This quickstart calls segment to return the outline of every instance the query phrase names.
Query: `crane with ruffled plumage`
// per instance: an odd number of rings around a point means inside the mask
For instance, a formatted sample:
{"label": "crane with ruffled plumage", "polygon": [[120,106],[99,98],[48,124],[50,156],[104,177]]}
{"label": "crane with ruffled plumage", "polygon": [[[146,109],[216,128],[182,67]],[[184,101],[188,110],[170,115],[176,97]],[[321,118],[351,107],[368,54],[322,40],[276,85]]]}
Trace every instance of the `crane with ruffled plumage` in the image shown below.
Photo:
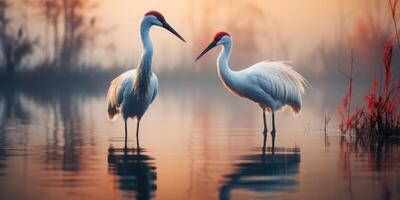
{"label": "crane with ruffled plumage", "polygon": [[132,70],[127,71],[115,78],[110,84],[106,99],[107,99],[108,118],[111,120],[115,120],[119,113],[121,113],[125,124],[125,144],[124,148],[127,149],[127,118],[136,118],[137,120],[136,134],[137,146],[139,149],[139,127],[140,121],[149,106],[156,97],[158,89],[158,80],[156,74],[151,71],[153,47],[149,34],[150,29],[153,25],[163,27],[175,35],[180,39],[185,42],[185,41],[166,21],[162,14],[156,11],[151,11],[146,13],[141,23],[140,30],[141,39],[143,44],[143,49],[140,61],[137,68]]}
{"label": "crane with ruffled plumage", "polygon": [[223,84],[228,90],[237,95],[251,100],[258,104],[261,107],[263,115],[264,129],[263,133],[264,133],[266,137],[267,130],[266,116],[265,111],[272,113],[272,129],[271,134],[274,142],[276,130],[275,125],[275,112],[286,106],[290,106],[294,113],[300,113],[302,102],[302,95],[304,94],[305,88],[310,86],[306,79],[285,62],[278,62],[280,61],[270,62],[266,61],[260,62],[240,71],[232,71],[228,63],[232,48],[232,38],[227,32],[220,32],[215,35],[213,40],[209,45],[196,59],[196,61],[202,57],[206,53],[213,48],[221,44],[223,47],[217,59],[218,74]]}

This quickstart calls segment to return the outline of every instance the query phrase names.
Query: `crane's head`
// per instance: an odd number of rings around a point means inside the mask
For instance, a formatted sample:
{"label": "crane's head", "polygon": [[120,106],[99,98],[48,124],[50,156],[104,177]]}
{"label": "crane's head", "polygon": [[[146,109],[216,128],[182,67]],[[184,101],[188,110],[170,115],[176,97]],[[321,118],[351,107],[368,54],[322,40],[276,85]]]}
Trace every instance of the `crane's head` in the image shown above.
{"label": "crane's head", "polygon": [[148,19],[149,20],[151,24],[162,27],[166,29],[172,33],[180,39],[185,42],[186,42],[183,38],[183,37],[178,34],[166,21],[163,15],[160,13],[156,11],[150,11],[146,13],[144,17]]}
{"label": "crane's head", "polygon": [[226,32],[217,32],[214,37],[212,42],[208,45],[206,49],[204,49],[202,53],[196,58],[196,61],[200,59],[203,55],[207,53],[208,51],[217,46],[225,43],[229,41],[230,39],[230,34],[229,34]]}

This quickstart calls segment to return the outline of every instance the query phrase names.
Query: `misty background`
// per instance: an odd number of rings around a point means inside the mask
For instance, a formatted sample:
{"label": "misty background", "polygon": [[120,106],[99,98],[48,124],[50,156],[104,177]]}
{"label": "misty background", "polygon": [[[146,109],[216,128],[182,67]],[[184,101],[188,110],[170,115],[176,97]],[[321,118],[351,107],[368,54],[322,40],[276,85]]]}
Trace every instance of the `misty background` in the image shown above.
{"label": "misty background", "polygon": [[[215,70],[216,49],[213,55],[207,56],[204,62],[194,63],[193,59],[211,40],[214,34],[219,31],[229,32],[234,37],[234,46],[231,64],[233,68],[240,69],[262,60],[291,60],[296,69],[310,76],[323,76],[329,73],[348,68],[351,51],[353,51],[356,64],[363,68],[360,72],[370,70],[381,65],[383,45],[393,31],[389,6],[388,2],[377,0],[326,1],[308,0],[299,2],[291,0],[275,1],[257,0],[253,1],[233,0],[224,0],[217,2],[210,0],[195,0],[155,1],[107,0],[101,1],[89,0],[0,0],[0,6],[2,51],[1,64],[6,66],[9,54],[23,54],[18,56],[14,55],[15,69],[21,71],[45,65],[58,65],[64,68],[78,68],[84,66],[100,66],[104,68],[135,67],[141,52],[139,29],[141,19],[148,10],[157,10],[164,14],[167,20],[188,42],[183,44],[170,34],[159,28],[153,28],[151,35],[155,48],[153,70],[159,72],[189,70],[202,71]],[[7,53],[7,48],[17,49],[21,48],[19,52]]]}
{"label": "misty background", "polygon": [[[300,1],[286,0],[280,1],[258,0],[251,1],[239,0],[222,0],[217,2],[210,0],[139,1],[123,0],[114,1],[110,0],[0,0],[0,85],[3,90],[17,85],[27,93],[43,97],[59,93],[59,85],[74,93],[105,95],[109,82],[121,72],[136,67],[142,48],[139,33],[140,22],[147,11],[156,10],[162,13],[166,19],[188,42],[183,43],[168,32],[158,27],[152,27],[151,36],[154,44],[153,71],[158,74],[162,91],[192,91],[195,87],[212,88],[215,93],[226,94],[216,75],[216,58],[219,50],[215,50],[196,63],[193,59],[208,45],[216,32],[225,31],[232,35],[234,44],[230,64],[233,69],[240,70],[262,60],[281,60],[290,61],[294,68],[306,77],[313,87],[308,91],[314,91],[310,97],[320,109],[333,114],[346,92],[348,74],[352,58],[354,62],[354,102],[362,102],[365,91],[370,89],[372,77],[382,80],[383,50],[384,44],[394,33],[389,2],[378,0],[324,1],[312,0]],[[399,66],[399,49],[393,48],[393,66]],[[393,67],[393,77],[398,77],[399,67]],[[36,86],[35,91],[30,88]]]}

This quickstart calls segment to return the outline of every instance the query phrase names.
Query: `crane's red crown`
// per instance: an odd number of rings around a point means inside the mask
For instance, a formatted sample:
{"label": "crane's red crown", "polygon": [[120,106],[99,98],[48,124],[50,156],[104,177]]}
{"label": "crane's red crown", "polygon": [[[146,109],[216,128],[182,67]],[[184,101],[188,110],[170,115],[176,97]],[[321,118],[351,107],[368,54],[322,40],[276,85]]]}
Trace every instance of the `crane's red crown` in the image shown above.
{"label": "crane's red crown", "polygon": [[164,16],[160,13],[157,11],[150,11],[146,13],[145,16],[152,15],[156,17],[161,20],[165,20]]}
{"label": "crane's red crown", "polygon": [[214,41],[218,41],[220,39],[224,36],[226,35],[229,36],[231,35],[226,32],[219,32],[215,34],[217,35],[214,36]]}

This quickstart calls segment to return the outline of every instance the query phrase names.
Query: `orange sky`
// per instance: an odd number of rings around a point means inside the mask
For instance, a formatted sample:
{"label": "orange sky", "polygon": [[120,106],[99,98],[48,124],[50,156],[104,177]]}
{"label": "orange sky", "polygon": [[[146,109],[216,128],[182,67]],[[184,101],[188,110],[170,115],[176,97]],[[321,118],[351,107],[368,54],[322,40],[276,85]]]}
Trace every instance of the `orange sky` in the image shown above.
{"label": "orange sky", "polygon": [[[193,26],[196,30],[201,24],[201,20],[205,18],[204,8],[209,9],[206,14],[215,16],[215,20],[208,22],[211,27],[209,32],[200,33],[206,40],[211,39],[215,32],[223,30],[229,32],[226,21],[229,20],[223,16],[223,12],[229,12],[229,9],[241,9],[242,6],[248,4],[248,1],[238,0],[226,0],[217,2],[210,0],[211,5],[205,5],[203,1],[184,1],[180,0],[170,1],[142,1],[120,0],[118,1],[108,0],[101,1],[98,13],[101,17],[104,25],[109,26],[116,25],[117,27],[109,37],[103,39],[104,42],[113,42],[117,49],[119,60],[126,60],[130,63],[135,58],[140,55],[141,44],[139,40],[138,29],[140,21],[144,13],[149,10],[157,10],[163,13],[169,23],[188,40],[187,44],[183,45],[173,36],[162,30],[153,30],[152,34],[156,50],[156,58],[168,53],[167,58],[181,59],[180,53],[171,53],[165,50],[173,48],[180,52],[189,52],[189,57],[195,57],[190,53],[193,46],[193,40],[192,36],[199,33],[194,33]],[[291,57],[301,56],[308,53],[312,52],[317,44],[324,39],[333,37],[337,32],[337,27],[339,23],[339,6],[341,1],[331,1],[309,0],[300,1],[290,0],[274,1],[256,0],[250,2],[260,8],[264,15],[265,19],[265,29],[266,35],[276,33],[278,28],[281,36],[286,42],[289,47]],[[362,0],[355,0],[351,2],[347,1],[343,1],[346,12],[352,11],[346,18],[346,23],[350,23],[350,21],[362,11],[353,8],[352,2]],[[256,40],[261,43],[263,48],[270,48],[269,41],[266,36],[261,37]],[[259,55],[260,58],[267,59],[266,55]],[[194,17],[193,24],[188,16]],[[255,16],[254,20],[264,21]],[[198,51],[207,43],[200,47],[195,47]],[[230,1],[234,3],[234,8],[230,5]],[[235,14],[232,18],[241,17]],[[214,14],[208,14],[209,12],[215,12]]]}
{"label": "orange sky", "polygon": [[[237,58],[245,52],[238,49],[248,38],[240,34],[248,30],[249,23],[255,23],[255,44],[249,44],[258,49],[257,53],[251,54],[251,57],[244,55],[245,58],[235,60],[240,60],[239,65],[249,65],[260,60],[291,60],[297,62],[309,57],[316,53],[316,47],[321,44],[334,41],[342,30],[339,28],[342,20],[343,26],[343,32],[348,33],[354,29],[354,24],[361,16],[365,16],[367,11],[380,9],[375,9],[377,0],[353,0],[349,1],[341,0],[304,0],[300,1],[292,0],[282,0],[278,1],[266,0],[222,0],[217,2],[213,0],[178,0],[162,1],[148,0],[144,1],[128,0],[98,0],[98,9],[91,14],[99,16],[99,25],[103,28],[114,28],[109,34],[99,36],[92,60],[107,65],[117,63],[123,66],[135,66],[141,51],[141,46],[139,34],[139,25],[144,13],[150,10],[157,10],[164,14],[167,20],[188,42],[184,44],[171,34],[159,28],[153,28],[151,35],[155,46],[154,68],[173,68],[182,63],[191,63],[196,54],[205,47],[214,34],[219,31],[229,31],[234,38],[233,58]],[[35,22],[28,25],[33,35],[43,35],[43,24]],[[209,56],[205,59],[214,60],[217,51],[213,51],[214,56]],[[22,3],[14,6],[15,10],[22,8]],[[25,15],[15,11],[14,16]],[[35,15],[35,11],[30,10],[30,15]],[[236,25],[238,29],[231,29]],[[282,50],[286,48],[287,54]],[[113,45],[113,49],[107,48]]]}

